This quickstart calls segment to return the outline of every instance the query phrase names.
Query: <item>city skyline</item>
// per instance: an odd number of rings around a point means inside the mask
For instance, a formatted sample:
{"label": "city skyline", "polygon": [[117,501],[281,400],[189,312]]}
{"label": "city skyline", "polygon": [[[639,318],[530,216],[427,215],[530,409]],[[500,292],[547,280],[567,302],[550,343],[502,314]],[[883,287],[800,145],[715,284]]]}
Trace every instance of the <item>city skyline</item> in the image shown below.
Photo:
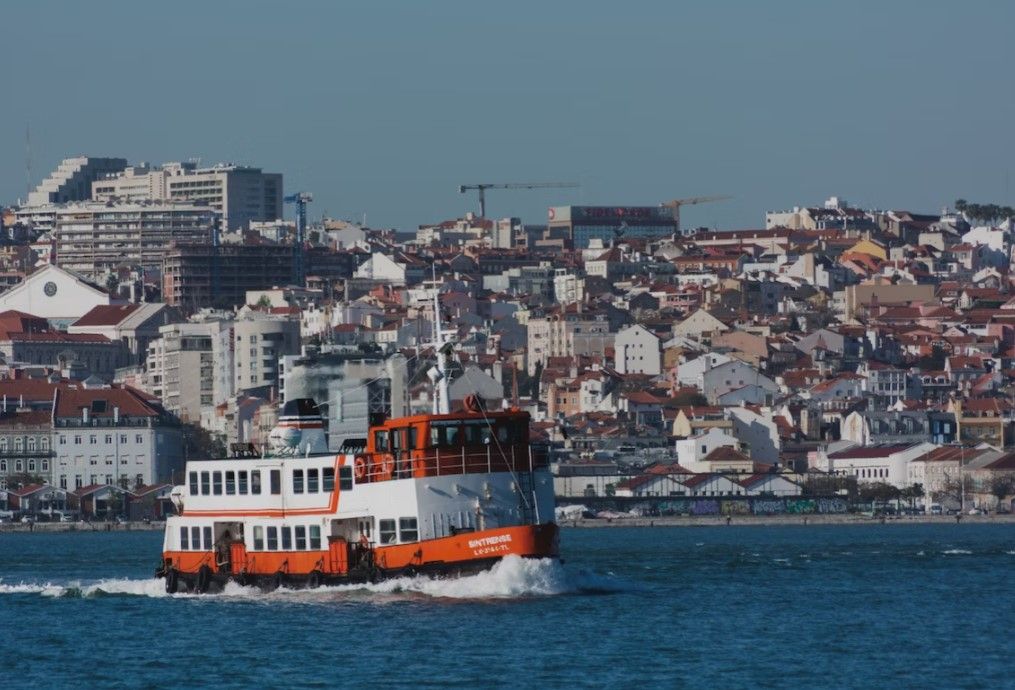
{"label": "city skyline", "polygon": [[1010,204],[1010,167],[1003,154],[1015,141],[1006,123],[1015,108],[1015,92],[998,88],[1007,63],[1003,31],[1014,10],[982,3],[957,11],[941,4],[853,5],[841,12],[786,2],[772,7],[635,5],[620,12],[605,4],[505,9],[446,3],[435,6],[337,7],[307,2],[297,13],[225,3],[207,7],[183,3],[167,14],[127,3],[110,3],[106,15],[72,3],[40,8],[26,3],[8,9],[11,34],[0,50],[18,96],[6,105],[1,149],[0,198],[9,204],[26,195],[25,128],[30,127],[32,188],[63,158],[80,153],[159,162],[200,157],[203,163],[230,161],[284,173],[286,193],[305,190],[315,195],[311,216],[329,215],[404,230],[477,210],[475,194],[459,195],[457,185],[484,182],[575,181],[581,189],[491,192],[489,216],[517,215],[530,224],[545,221],[547,207],[560,204],[654,204],[676,197],[726,193],[732,200],[685,209],[685,226],[762,227],[765,212],[840,196],[859,206],[935,212],[958,197]]}

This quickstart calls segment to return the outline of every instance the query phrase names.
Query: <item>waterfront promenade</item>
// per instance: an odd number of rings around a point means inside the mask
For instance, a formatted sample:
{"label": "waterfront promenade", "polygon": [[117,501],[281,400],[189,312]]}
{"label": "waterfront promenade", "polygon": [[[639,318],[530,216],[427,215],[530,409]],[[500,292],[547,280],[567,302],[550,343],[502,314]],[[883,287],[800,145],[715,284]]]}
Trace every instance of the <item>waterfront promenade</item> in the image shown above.
{"label": "waterfront promenade", "polygon": [[[926,515],[891,517],[885,518],[853,513],[840,514],[776,515],[761,516],[747,515],[725,516],[677,516],[597,518],[559,521],[562,527],[588,528],[632,527],[721,527],[729,525],[755,526],[852,525],[873,525],[956,524],[956,516],[940,516]],[[964,515],[958,522],[962,524],[1015,524],[1015,514],[993,514],[989,515]]]}
{"label": "waterfront promenade", "polygon": [[[775,515],[765,516],[743,515],[731,516],[727,522],[727,516],[687,516],[623,517],[565,520],[559,521],[560,527],[571,528],[656,527],[724,527],[729,525],[748,526],[871,525],[956,524],[956,516],[939,516],[923,515],[880,518],[861,514],[843,514]],[[17,532],[37,532],[42,533],[65,532],[96,532],[163,531],[165,522],[155,521],[150,523],[138,522],[116,523],[93,522],[59,523],[37,523],[31,526],[19,523],[0,523],[0,533]],[[992,514],[988,515],[964,515],[959,522],[963,524],[1015,524],[1015,514]]]}

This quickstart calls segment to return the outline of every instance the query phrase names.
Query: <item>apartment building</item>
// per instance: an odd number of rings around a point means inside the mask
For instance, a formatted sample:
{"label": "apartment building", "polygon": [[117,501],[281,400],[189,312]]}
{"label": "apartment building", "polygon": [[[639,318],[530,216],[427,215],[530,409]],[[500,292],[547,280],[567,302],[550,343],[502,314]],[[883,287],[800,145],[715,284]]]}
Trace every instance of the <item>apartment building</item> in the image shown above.
{"label": "apartment building", "polygon": [[210,242],[215,221],[215,213],[211,208],[187,203],[163,202],[138,202],[122,204],[90,202],[79,202],[59,208],[56,213],[53,231],[56,243],[56,262],[64,268],[97,279],[103,278],[107,273],[121,265],[138,265],[147,270],[160,271],[167,246],[174,240],[186,240],[200,242]]}
{"label": "apartment building", "polygon": [[277,318],[263,317],[237,321],[232,324],[234,348],[234,386],[236,392],[252,391],[256,389],[278,386],[279,378],[279,359],[287,355],[295,355],[300,353],[300,322],[298,318]]}
{"label": "apartment building", "polygon": [[149,345],[143,382],[145,389],[160,398],[164,407],[184,421],[197,423],[201,418],[201,408],[223,403],[233,395],[233,376],[232,321],[215,321],[179,323],[164,326],[159,329],[160,337],[151,341]]}

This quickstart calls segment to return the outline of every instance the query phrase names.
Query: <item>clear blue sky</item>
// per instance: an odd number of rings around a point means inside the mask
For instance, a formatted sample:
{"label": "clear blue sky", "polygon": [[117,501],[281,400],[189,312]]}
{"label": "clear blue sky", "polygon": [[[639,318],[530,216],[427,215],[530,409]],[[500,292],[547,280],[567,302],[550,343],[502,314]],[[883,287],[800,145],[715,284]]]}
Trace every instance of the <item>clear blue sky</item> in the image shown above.
{"label": "clear blue sky", "polygon": [[582,190],[490,192],[489,216],[519,215],[528,222],[542,222],[547,206],[557,203],[652,204],[675,197],[728,193],[734,200],[685,209],[685,224],[760,228],[765,210],[817,203],[835,193],[861,205],[933,211],[961,196],[979,202],[1015,203],[1015,59],[1010,49],[1015,2],[369,2],[56,2],[13,0],[4,3],[0,64],[5,96],[0,111],[0,201],[14,202],[25,190],[25,123],[31,125],[33,185],[69,154],[109,155],[156,162],[200,157],[203,162],[234,161],[284,173],[287,193],[300,189],[315,193],[310,215],[357,218],[366,212],[369,224],[407,229],[475,209],[475,199],[457,194],[460,183],[579,180]]}

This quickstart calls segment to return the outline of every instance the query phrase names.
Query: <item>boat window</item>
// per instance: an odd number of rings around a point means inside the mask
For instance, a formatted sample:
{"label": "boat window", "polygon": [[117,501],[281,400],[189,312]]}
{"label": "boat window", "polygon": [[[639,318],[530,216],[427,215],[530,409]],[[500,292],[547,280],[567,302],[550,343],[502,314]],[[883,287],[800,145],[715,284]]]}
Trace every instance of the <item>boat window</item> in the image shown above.
{"label": "boat window", "polygon": [[237,472],[238,482],[238,493],[241,495],[246,495],[248,492],[248,472],[245,470]]}
{"label": "boat window", "polygon": [[467,421],[464,428],[464,443],[467,445],[477,445],[481,443],[481,431],[485,426],[485,422],[479,421]]}
{"label": "boat window", "polygon": [[180,550],[189,550],[189,531],[187,527],[180,527]]}
{"label": "boat window", "polygon": [[235,480],[235,471],[225,471],[225,491],[227,495],[234,495],[236,491]]}
{"label": "boat window", "polygon": [[278,531],[277,527],[269,526],[267,529],[267,550],[271,551],[278,550]]}
{"label": "boat window", "polygon": [[195,526],[191,528],[191,544],[193,550],[201,550],[201,533],[200,527]]}
{"label": "boat window", "polygon": [[212,529],[209,525],[203,528],[204,551],[205,550],[210,552],[213,548],[212,533]]}
{"label": "boat window", "polygon": [[410,427],[408,430],[408,443],[407,447],[413,450],[417,449],[418,445],[418,429],[415,427]]}
{"label": "boat window", "polygon": [[503,423],[498,424],[496,428],[496,432],[498,441],[503,444],[509,442],[510,432],[510,428],[507,423]]}
{"label": "boat window", "polygon": [[341,491],[348,491],[353,489],[353,468],[350,466],[344,466],[339,468],[339,487]]}
{"label": "boat window", "polygon": [[431,445],[437,447],[449,447],[461,444],[461,431],[458,422],[431,422]]}
{"label": "boat window", "polygon": [[380,541],[381,544],[395,543],[397,539],[395,519],[381,519],[378,525]]}
{"label": "boat window", "polygon": [[292,476],[293,478],[293,492],[297,494],[302,494],[304,491],[304,481],[303,470],[293,470]]}
{"label": "boat window", "polygon": [[319,470],[315,468],[307,470],[307,493],[319,493]]}
{"label": "boat window", "polygon": [[271,494],[276,495],[281,494],[281,475],[280,470],[270,470],[270,488]]}
{"label": "boat window", "polygon": [[379,452],[387,451],[389,448],[389,436],[387,431],[376,431],[374,436],[375,446],[375,450]]}
{"label": "boat window", "polygon": [[222,471],[216,471],[212,473],[212,486],[214,495],[222,495]]}
{"label": "boat window", "polygon": [[484,445],[491,444],[493,440],[493,430],[490,424],[485,423],[480,429],[480,437],[479,442]]}
{"label": "boat window", "polygon": [[264,550],[264,528],[261,526],[255,526],[253,529],[253,550]]}
{"label": "boat window", "polygon": [[334,490],[335,470],[331,467],[326,467],[321,469],[322,483],[322,492],[329,493]]}
{"label": "boat window", "polygon": [[319,550],[321,547],[321,529],[319,525],[311,525],[309,528],[309,545],[311,550]]}
{"label": "boat window", "polygon": [[392,450],[401,450],[402,448],[403,429],[395,429],[390,432],[390,438],[391,446]]}
{"label": "boat window", "polygon": [[306,550],[306,526],[295,526],[295,546],[296,550]]}
{"label": "boat window", "polygon": [[255,495],[259,495],[261,492],[261,474],[260,470],[252,470],[250,474],[251,484],[251,494]]}
{"label": "boat window", "polygon": [[210,472],[201,472],[201,495],[210,495]]}
{"label": "boat window", "polygon": [[404,517],[399,519],[399,541],[404,542],[413,542],[418,541],[418,531],[417,518],[413,517]]}
{"label": "boat window", "polygon": [[189,495],[198,495],[199,491],[198,476],[198,472],[189,472]]}
{"label": "boat window", "polygon": [[281,529],[281,538],[282,550],[288,551],[292,549],[292,532],[291,527],[287,526],[283,526]]}

